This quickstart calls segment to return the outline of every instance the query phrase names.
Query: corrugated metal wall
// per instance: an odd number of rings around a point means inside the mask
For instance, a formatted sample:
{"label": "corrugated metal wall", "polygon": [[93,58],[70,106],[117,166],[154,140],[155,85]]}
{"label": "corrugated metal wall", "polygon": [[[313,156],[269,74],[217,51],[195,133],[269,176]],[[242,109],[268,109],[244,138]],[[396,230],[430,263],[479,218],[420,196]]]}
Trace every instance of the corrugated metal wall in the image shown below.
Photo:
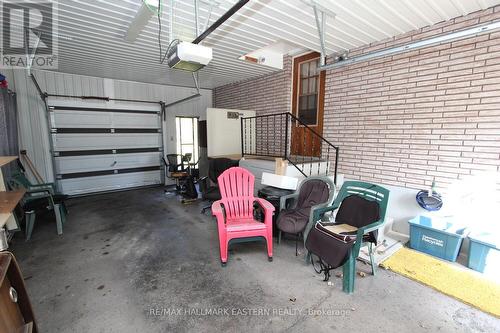
{"label": "corrugated metal wall", "polygon": [[[149,84],[100,78],[53,72],[33,70],[33,72],[43,91],[54,94],[100,96],[131,99],[135,99],[172,102],[191,95],[196,92],[195,88]],[[50,147],[45,109],[36,89],[26,71],[21,70],[14,70],[12,81],[17,95],[19,118],[18,116],[20,149],[25,149],[39,172],[46,181],[53,181],[52,161],[49,152]],[[212,106],[212,90],[202,88],[200,97],[172,107],[167,109],[167,115],[164,124],[164,144],[167,152],[175,152],[176,146],[175,137],[175,116],[195,116],[206,119],[206,108]],[[49,103],[70,103],[76,106],[94,106],[114,108],[140,108],[144,106],[138,103],[91,101],[84,101],[76,99],[57,98],[59,99],[49,99]],[[146,106],[151,109],[151,104]]]}

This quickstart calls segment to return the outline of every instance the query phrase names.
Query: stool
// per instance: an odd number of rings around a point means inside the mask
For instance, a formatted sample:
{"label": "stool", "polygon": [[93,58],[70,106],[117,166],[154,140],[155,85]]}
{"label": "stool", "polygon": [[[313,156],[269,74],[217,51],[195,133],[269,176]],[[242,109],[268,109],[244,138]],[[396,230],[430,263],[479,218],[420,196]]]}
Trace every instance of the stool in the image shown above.
{"label": "stool", "polygon": [[[175,194],[182,194],[184,189],[183,188],[184,184],[183,183],[189,175],[186,171],[180,171],[176,172],[171,172],[169,177],[175,179],[175,185],[176,191],[175,189]],[[172,193],[171,191],[165,190],[165,193]]]}

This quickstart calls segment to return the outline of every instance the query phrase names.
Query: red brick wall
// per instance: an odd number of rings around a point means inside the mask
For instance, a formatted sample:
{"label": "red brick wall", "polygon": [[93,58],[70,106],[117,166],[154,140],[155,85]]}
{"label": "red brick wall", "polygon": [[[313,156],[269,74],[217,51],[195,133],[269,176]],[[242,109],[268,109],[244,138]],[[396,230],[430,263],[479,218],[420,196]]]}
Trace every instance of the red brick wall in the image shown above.
{"label": "red brick wall", "polygon": [[[339,173],[343,173],[348,178],[413,188],[420,188],[435,179],[440,187],[459,179],[485,171],[500,171],[500,31],[488,34],[344,67],[327,71],[325,105],[325,123],[324,132],[327,139],[340,147]],[[290,111],[291,58],[286,70],[263,78],[216,88],[214,92],[214,103],[216,107],[250,109],[262,113]],[[351,56],[395,45],[432,37],[478,24],[500,19],[500,6],[415,31],[349,52]]]}

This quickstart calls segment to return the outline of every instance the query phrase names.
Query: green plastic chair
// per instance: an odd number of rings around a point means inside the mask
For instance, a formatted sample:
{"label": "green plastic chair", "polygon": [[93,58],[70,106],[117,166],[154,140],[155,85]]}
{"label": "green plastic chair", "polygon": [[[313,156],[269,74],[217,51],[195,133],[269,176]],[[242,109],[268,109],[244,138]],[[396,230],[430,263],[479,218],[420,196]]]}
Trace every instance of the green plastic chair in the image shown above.
{"label": "green plastic chair", "polygon": [[378,201],[380,212],[380,216],[379,220],[357,230],[356,239],[362,241],[356,241],[352,250],[349,258],[343,266],[343,291],[351,294],[354,290],[354,284],[356,273],[356,259],[359,254],[360,248],[366,245],[368,246],[371,264],[372,274],[375,275],[375,264],[373,256],[373,243],[363,241],[363,236],[382,227],[385,221],[386,214],[389,196],[389,190],[383,187],[374,184],[358,181],[345,181],[334,201],[332,206],[318,209],[314,211],[314,221],[319,221],[326,212],[337,210],[344,199],[349,196],[356,195],[370,201]]}
{"label": "green plastic chair", "polygon": [[33,184],[29,181],[23,172],[17,172],[10,177],[8,181],[9,186],[12,190],[21,189],[25,189],[26,193],[22,201],[22,205],[24,209],[26,224],[26,228],[25,232],[26,240],[30,240],[35,222],[36,216],[35,201],[43,200],[47,200],[47,207],[55,213],[56,220],[57,234],[60,235],[63,233],[63,225],[66,221],[66,216],[68,213],[64,200],[54,200],[54,197],[58,198],[62,195],[56,193],[54,183]]}
{"label": "green plastic chair", "polygon": [[29,192],[48,193],[52,195],[56,194],[55,186],[54,183],[32,184],[28,179],[23,172],[17,172],[11,176],[10,181],[12,183],[17,187],[21,187],[25,189]]}

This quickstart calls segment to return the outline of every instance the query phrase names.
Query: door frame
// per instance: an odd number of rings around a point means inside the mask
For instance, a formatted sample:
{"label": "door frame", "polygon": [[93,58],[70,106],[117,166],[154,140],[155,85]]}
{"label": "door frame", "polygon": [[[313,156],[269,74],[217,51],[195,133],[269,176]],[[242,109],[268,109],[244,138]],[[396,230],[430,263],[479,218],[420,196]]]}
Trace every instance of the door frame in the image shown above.
{"label": "door frame", "polygon": [[[292,88],[291,109],[291,113],[298,118],[299,91],[300,73],[299,67],[301,63],[322,57],[321,54],[315,51],[311,51],[294,57],[292,59]],[[324,117],[325,84],[326,80],[326,75],[325,71],[320,71],[319,74],[318,86],[317,113],[317,121],[316,125],[307,125],[311,128],[319,135],[323,135]],[[292,155],[294,151],[294,136],[297,136],[297,128],[301,128],[305,126],[298,124],[293,120],[291,128],[291,149]],[[313,151],[311,156],[320,156],[321,151]],[[318,141],[318,145],[314,148],[319,148],[319,138],[316,135],[312,140]],[[295,151],[295,153],[306,153],[303,151]],[[312,146],[311,149],[307,151],[312,151]]]}
{"label": "door frame", "polygon": [[[196,129],[196,133],[194,133],[194,127],[193,130],[193,151],[196,150],[196,154],[193,154],[192,159],[193,157],[193,163],[195,163],[199,160],[200,156],[199,145],[199,126],[200,116],[194,116],[178,115],[173,119],[175,119],[176,133],[176,153],[182,155],[183,155],[182,148],[182,131],[179,127],[179,132],[177,132],[177,118],[184,119],[192,119],[192,120],[196,119],[197,126]],[[177,151],[177,146],[180,146],[180,151]],[[177,136],[179,136],[179,140],[177,143]],[[194,120],[193,123],[194,125]]]}

